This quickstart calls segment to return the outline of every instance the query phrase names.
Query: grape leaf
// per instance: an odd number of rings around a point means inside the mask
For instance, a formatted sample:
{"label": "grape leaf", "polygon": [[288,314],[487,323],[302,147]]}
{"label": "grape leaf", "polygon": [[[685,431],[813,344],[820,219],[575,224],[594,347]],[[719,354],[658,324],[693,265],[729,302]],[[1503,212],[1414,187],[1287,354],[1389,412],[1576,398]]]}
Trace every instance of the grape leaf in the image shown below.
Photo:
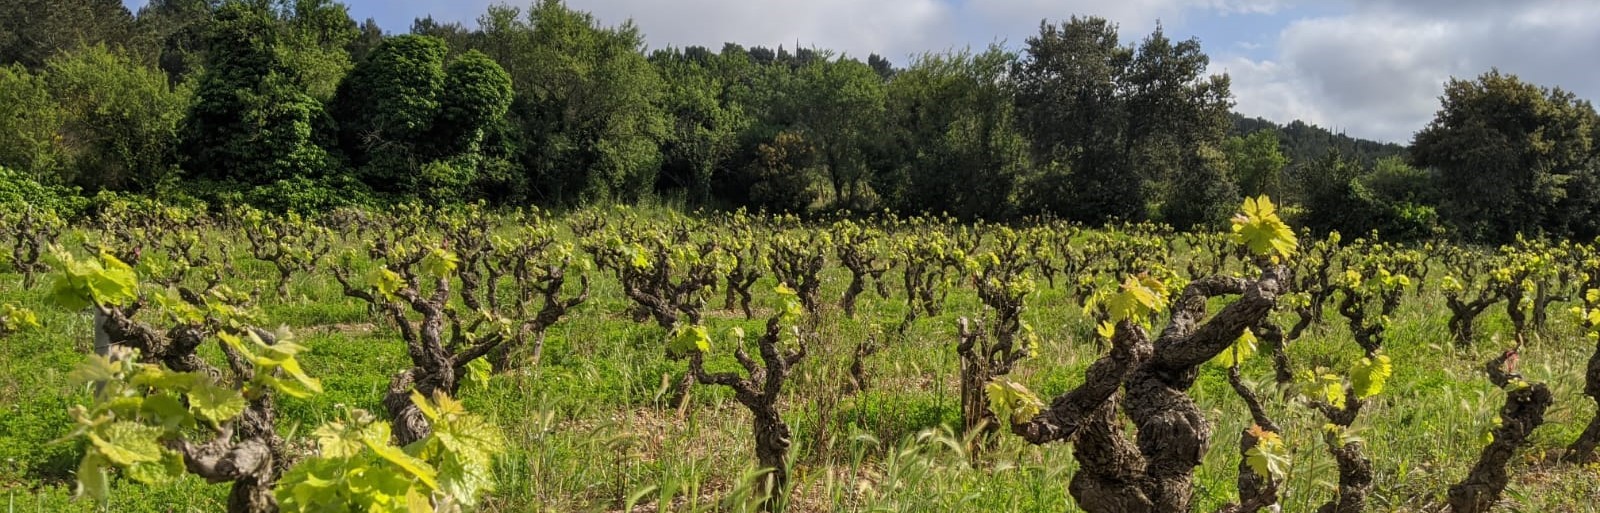
{"label": "grape leaf", "polygon": [[75,496],[80,497],[87,497],[102,503],[106,502],[109,497],[109,480],[105,470],[109,464],[98,452],[87,452],[82,459],[76,472],[77,484]]}
{"label": "grape leaf", "polygon": [[682,326],[673,337],[668,349],[675,354],[688,354],[692,352],[698,352],[703,353],[709,351],[710,340],[705,326]]}
{"label": "grape leaf", "polygon": [[1293,255],[1297,247],[1297,239],[1293,230],[1278,217],[1275,207],[1267,196],[1263,195],[1258,198],[1246,198],[1240,213],[1232,219],[1232,229],[1235,241],[1243,245],[1254,254],[1260,256],[1289,257]]}
{"label": "grape leaf", "polygon": [[177,452],[163,452],[163,458],[156,462],[141,462],[130,465],[124,470],[124,475],[137,482],[149,485],[157,485],[169,482],[183,475],[186,471],[182,457]]}
{"label": "grape leaf", "polygon": [[209,420],[215,424],[221,424],[243,413],[247,405],[245,399],[238,391],[228,388],[207,384],[202,384],[191,389],[188,395],[192,411],[199,417]]}
{"label": "grape leaf", "polygon": [[1167,304],[1165,284],[1147,274],[1136,276],[1128,276],[1120,287],[1120,291],[1106,300],[1106,306],[1113,323],[1124,320],[1141,320],[1150,314],[1165,308]]}
{"label": "grape leaf", "polygon": [[0,334],[8,330],[20,330],[26,328],[39,328],[40,325],[36,315],[33,311],[15,306],[8,303],[0,306]]}
{"label": "grape leaf", "polygon": [[119,371],[117,365],[104,356],[96,354],[88,357],[68,374],[69,380],[75,384],[85,384],[102,382],[114,379]]}
{"label": "grape leaf", "polygon": [[425,274],[437,278],[443,278],[448,276],[456,270],[459,264],[460,259],[455,253],[441,248],[434,248],[429,254],[424,257],[421,263],[422,269]]}
{"label": "grape leaf", "polygon": [[1256,445],[1247,451],[1245,459],[1247,464],[1254,473],[1263,478],[1280,480],[1285,476],[1289,462],[1289,456],[1286,451],[1281,437],[1276,433],[1264,430],[1258,425],[1252,425],[1248,432],[1257,439]]}
{"label": "grape leaf", "polygon": [[463,380],[463,384],[470,388],[481,390],[487,390],[493,371],[492,363],[485,358],[475,358],[466,365],[467,372]]}
{"label": "grape leaf", "polygon": [[140,462],[152,462],[159,461],[163,455],[159,439],[163,431],[159,428],[128,421],[119,421],[110,424],[99,430],[89,432],[88,436],[94,446],[109,462],[121,466],[129,465]]}
{"label": "grape leaf", "polygon": [[135,271],[128,265],[107,252],[103,251],[99,255],[101,262],[101,266],[88,276],[87,284],[97,303],[110,305],[121,305],[131,301],[136,298],[137,279]]}
{"label": "grape leaf", "polygon": [[991,409],[998,418],[1015,424],[1027,423],[1042,410],[1044,405],[1040,399],[1022,384],[1000,377],[990,381],[985,387]]}
{"label": "grape leaf", "polygon": [[1346,394],[1342,378],[1338,375],[1323,373],[1319,375],[1319,371],[1303,370],[1296,374],[1301,394],[1310,398],[1323,401],[1336,408],[1344,409],[1346,401]]}
{"label": "grape leaf", "polygon": [[160,393],[146,396],[139,411],[146,418],[156,421],[168,434],[173,433],[182,428],[195,426],[194,417],[182,403],[177,396],[171,393]]}
{"label": "grape leaf", "polygon": [[407,474],[421,481],[431,489],[438,489],[436,470],[426,462],[406,453],[403,449],[388,444],[391,432],[387,423],[378,422],[369,427],[363,434],[362,442],[379,457],[401,469]]}
{"label": "grape leaf", "polygon": [[1116,325],[1109,321],[1103,321],[1096,326],[1096,333],[1108,341],[1114,338],[1116,330]]}
{"label": "grape leaf", "polygon": [[1365,399],[1381,393],[1387,380],[1392,374],[1392,363],[1388,356],[1380,354],[1373,358],[1364,358],[1351,369],[1351,382],[1352,388],[1358,399]]}
{"label": "grape leaf", "polygon": [[324,458],[350,458],[360,453],[364,446],[361,440],[360,433],[342,422],[331,422],[318,427],[312,434],[317,441],[320,456]]}
{"label": "grape leaf", "polygon": [[367,276],[367,280],[372,287],[378,291],[382,297],[393,300],[395,293],[404,287],[403,278],[397,273],[385,267],[376,267]]}
{"label": "grape leaf", "polygon": [[1258,347],[1258,339],[1251,330],[1246,329],[1235,342],[1212,359],[1209,363],[1221,367],[1232,367],[1241,363],[1255,353]]}
{"label": "grape leaf", "polygon": [[206,378],[199,373],[187,372],[173,372],[154,365],[143,365],[139,370],[130,380],[131,385],[144,386],[157,389],[181,392],[189,390],[204,383]]}
{"label": "grape leaf", "polygon": [[444,450],[438,463],[440,489],[460,504],[473,504],[479,494],[494,489],[493,455],[505,442],[498,429],[480,417],[465,415],[464,411],[456,415],[448,422],[435,425],[434,438]]}

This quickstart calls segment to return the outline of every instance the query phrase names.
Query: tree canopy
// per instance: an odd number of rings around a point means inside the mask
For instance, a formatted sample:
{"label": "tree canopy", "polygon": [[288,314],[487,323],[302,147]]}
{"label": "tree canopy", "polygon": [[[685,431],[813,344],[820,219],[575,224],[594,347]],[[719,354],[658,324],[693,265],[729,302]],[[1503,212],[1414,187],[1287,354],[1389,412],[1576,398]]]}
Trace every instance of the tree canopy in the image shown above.
{"label": "tree canopy", "polygon": [[44,184],[312,211],[339,204],[413,200],[557,206],[664,196],[694,207],[744,207],[801,213],[893,211],[1000,220],[1042,215],[1089,223],[1154,220],[1181,228],[1220,227],[1242,197],[1273,196],[1301,223],[1322,230],[1381,230],[1398,236],[1507,241],[1519,233],[1577,237],[1600,235],[1600,181],[1594,139],[1600,123],[1591,104],[1562,89],[1541,87],[1496,70],[1446,84],[1438,116],[1407,147],[1356,139],[1295,120],[1283,125],[1234,114],[1230,77],[1212,74],[1200,40],[1171,38],[1161,26],[1128,45],[1116,24],[1090,15],[1043,21],[1021,48],[956,49],[913,56],[901,64],[876,53],[862,58],[821,48],[744,46],[647,48],[644,30],[631,22],[609,25],[558,0],[489,7],[473,25],[421,15],[404,34],[387,32],[371,19],[359,22],[336,0],[153,0],[135,11],[109,0],[0,1],[0,165]]}

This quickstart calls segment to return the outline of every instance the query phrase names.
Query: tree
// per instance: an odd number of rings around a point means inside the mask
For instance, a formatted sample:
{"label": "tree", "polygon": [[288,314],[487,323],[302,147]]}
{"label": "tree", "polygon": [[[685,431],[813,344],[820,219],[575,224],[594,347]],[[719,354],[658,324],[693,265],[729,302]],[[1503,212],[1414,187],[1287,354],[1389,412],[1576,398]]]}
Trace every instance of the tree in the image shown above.
{"label": "tree", "polygon": [[[417,145],[432,128],[439,109],[439,97],[444,85],[444,61],[446,50],[443,40],[427,36],[404,35],[386,38],[364,62],[360,63],[341,84],[330,109],[339,122],[341,146],[366,182],[404,188],[400,182],[411,178],[423,158],[414,154]],[[375,166],[372,159],[383,159]]]}
{"label": "tree", "polygon": [[64,175],[87,191],[110,190],[151,192],[165,180],[173,176],[178,128],[190,99],[190,91],[185,87],[170,86],[164,73],[141,64],[125,53],[99,45],[49,59],[46,70],[46,80],[61,109],[63,121],[60,131],[63,148],[70,160],[70,172]]}
{"label": "tree", "polygon": [[1075,221],[1102,222],[1113,219],[1138,220],[1146,216],[1148,204],[1157,203],[1168,222],[1184,226],[1218,224],[1237,200],[1228,170],[1217,156],[1232,119],[1228,76],[1204,75],[1210,61],[1195,38],[1173,43],[1159,26],[1136,48],[1119,46],[1117,28],[1102,18],[1072,18],[1058,27],[1042,22],[1039,35],[1028,39],[1028,50],[1013,72],[1017,83],[1016,103],[1022,126],[1033,142],[1033,153],[1043,172],[1033,177],[1027,209],[1062,214]]}
{"label": "tree", "polygon": [[1163,220],[1181,228],[1221,225],[1239,200],[1233,180],[1220,153],[1231,119],[1230,81],[1226,75],[1204,75],[1210,60],[1201,50],[1199,41],[1193,38],[1175,43],[1165,36],[1163,28],[1159,26],[1141,43],[1122,80],[1128,121],[1128,134],[1123,140],[1131,165],[1144,182],[1148,197],[1161,199]]}
{"label": "tree", "polygon": [[1377,229],[1388,240],[1415,240],[1435,236],[1438,231],[1438,215],[1433,206],[1437,203],[1434,179],[1428,172],[1410,167],[1397,157],[1383,157],[1369,168],[1331,148],[1328,154],[1299,168],[1295,181],[1304,211],[1300,220],[1309,228],[1320,233],[1335,232],[1363,234]]}
{"label": "tree", "polygon": [[493,7],[478,21],[483,31],[483,50],[508,71],[518,95],[511,114],[522,133],[520,162],[535,193],[557,202],[637,197],[654,185],[661,160],[659,145],[669,134],[668,118],[661,108],[662,83],[659,75],[640,52],[644,44],[641,32],[630,23],[604,29],[591,14],[570,9],[558,0],[540,0],[522,20],[520,9],[502,6]]}
{"label": "tree", "polygon": [[324,114],[320,103],[298,87],[294,72],[279,55],[280,38],[274,18],[263,7],[240,1],[227,2],[218,10],[213,28],[208,36],[206,66],[181,133],[180,150],[187,176],[259,186],[286,179],[321,176],[331,164],[327,151],[318,144],[320,135],[313,130]]}
{"label": "tree", "polygon": [[371,51],[377,47],[384,40],[384,31],[373,18],[367,18],[358,28],[359,34],[347,44],[346,49],[350,56],[352,62],[361,62],[366,60]]}
{"label": "tree", "polygon": [[1103,18],[1072,18],[1059,26],[1041,22],[1039,34],[1027,39],[1027,50],[1012,73],[1017,83],[1015,102],[1021,128],[1030,138],[1035,161],[1046,171],[1033,179],[1048,184],[1034,190],[1054,190],[1062,194],[1035,195],[1028,201],[1030,209],[1054,212],[1075,220],[1101,222],[1113,219],[1143,219],[1145,202],[1139,178],[1125,157],[1128,119],[1118,96],[1119,81],[1133,57],[1133,50],[1119,45],[1116,27]]}
{"label": "tree", "polygon": [[692,202],[703,203],[710,201],[713,174],[730,159],[737,148],[738,137],[752,121],[741,106],[726,100],[726,78],[711,67],[719,57],[700,47],[698,52],[669,49],[656,52],[651,58],[668,89],[664,99],[665,110],[673,122],[671,135],[661,146],[664,160],[657,188],[688,190]]}
{"label": "tree", "polygon": [[944,212],[963,218],[1002,218],[1011,214],[1015,206],[1011,198],[1023,173],[1027,170],[1027,142],[1015,126],[1016,112],[1011,100],[1011,85],[1006,76],[1017,57],[996,46],[981,53],[966,51],[944,54],[927,54],[914,59],[908,69],[900,70],[887,87],[887,120],[883,135],[877,135],[878,145],[888,147],[886,162],[872,183],[875,191],[887,200],[888,206],[907,213]]}
{"label": "tree", "polygon": [[41,68],[47,59],[56,54],[102,43],[114,46],[133,47],[137,42],[132,15],[120,0],[2,0],[0,4],[0,64],[20,64],[30,69]]}
{"label": "tree", "polygon": [[806,133],[816,146],[836,203],[843,208],[862,209],[870,207],[862,189],[870,172],[866,152],[873,139],[879,136],[879,128],[884,111],[885,94],[882,79],[871,67],[855,59],[842,58],[835,60],[822,53],[815,58],[804,59],[805,64],[796,69],[790,103],[785,108],[792,109],[795,126]]}
{"label": "tree", "polygon": [[476,40],[482,33],[469,29],[460,22],[439,23],[431,15],[414,19],[410,30],[410,34],[436,37],[444,41],[451,52],[460,52],[473,47]]}
{"label": "tree", "polygon": [[1442,215],[1464,238],[1507,243],[1518,233],[1564,235],[1572,231],[1557,208],[1576,176],[1585,174],[1594,159],[1593,133],[1598,119],[1592,105],[1561,89],[1548,89],[1524,82],[1516,76],[1493,70],[1473,80],[1452,79],[1447,83],[1436,118],[1413,138],[1411,156],[1415,166],[1436,169],[1443,198]]}
{"label": "tree", "polygon": [[167,75],[171,82],[181,82],[204,64],[207,35],[216,12],[221,4],[220,0],[151,0],[138,10],[136,25],[141,34],[148,39],[157,64]]}
{"label": "tree", "polygon": [[1239,200],[1239,193],[1228,174],[1226,157],[1222,152],[1209,146],[1201,145],[1188,150],[1186,154],[1179,156],[1181,169],[1170,181],[1171,189],[1161,207],[1162,218],[1168,223],[1181,229],[1193,229],[1220,228],[1233,210],[1230,206]]}
{"label": "tree", "polygon": [[870,67],[886,82],[890,81],[899,71],[894,68],[893,63],[888,59],[875,53],[869,55],[867,62]]}
{"label": "tree", "polygon": [[9,168],[42,183],[59,183],[63,181],[60,172],[64,165],[58,142],[58,135],[63,115],[51,96],[45,77],[31,72],[18,63],[0,68],[0,167]]}
{"label": "tree", "polygon": [[1322,157],[1306,165],[1297,180],[1305,211],[1300,220],[1306,227],[1317,233],[1336,231],[1343,233],[1366,233],[1371,227],[1370,218],[1352,185],[1363,172],[1358,163],[1349,160],[1336,150],[1331,150]]}
{"label": "tree", "polygon": [[1223,148],[1232,167],[1232,175],[1237,180],[1240,192],[1246,197],[1266,195],[1279,198],[1282,194],[1281,179],[1283,169],[1288,163],[1288,158],[1281,153],[1278,135],[1275,131],[1260,130],[1245,136],[1232,136],[1225,141]]}
{"label": "tree", "polygon": [[347,7],[332,0],[280,0],[288,3],[282,14],[286,26],[284,32],[283,58],[287,67],[294,71],[296,82],[312,97],[322,101],[330,100],[342,78],[353,66],[348,47],[361,35],[357,23],[349,16]]}
{"label": "tree", "polygon": [[[1379,158],[1391,156],[1404,156],[1406,147],[1391,143],[1383,143],[1355,138],[1297,120],[1281,125],[1259,118],[1247,118],[1234,113],[1231,134],[1237,136],[1247,136],[1263,130],[1274,133],[1278,137],[1280,150],[1288,160],[1286,174],[1296,174],[1300,168],[1325,155],[1330,148],[1335,148],[1342,154],[1363,165],[1371,165]],[[1291,187],[1286,193],[1294,194]],[[1235,177],[1242,181],[1244,177]]]}
{"label": "tree", "polygon": [[429,36],[405,35],[388,38],[340,84],[332,109],[340,124],[340,143],[362,180],[377,191],[417,195],[435,199],[458,198],[476,178],[485,132],[504,118],[512,100],[511,82],[505,71],[481,52],[470,51],[445,66],[446,47],[442,40]]}

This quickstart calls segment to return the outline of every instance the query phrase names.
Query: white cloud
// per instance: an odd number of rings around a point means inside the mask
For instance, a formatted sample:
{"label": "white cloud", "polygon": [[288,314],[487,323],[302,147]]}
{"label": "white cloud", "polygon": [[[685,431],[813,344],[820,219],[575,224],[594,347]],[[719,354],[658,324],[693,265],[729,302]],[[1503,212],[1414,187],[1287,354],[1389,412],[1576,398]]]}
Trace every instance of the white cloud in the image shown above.
{"label": "white cloud", "polygon": [[[633,18],[652,47],[700,45],[715,49],[730,41],[746,45],[823,47],[859,57],[878,52],[903,65],[910,54],[1002,42],[1019,49],[1044,18],[1055,22],[1076,14],[1098,15],[1119,23],[1125,42],[1134,42],[1162,21],[1175,38],[1213,28],[1205,49],[1213,55],[1213,70],[1231,73],[1239,112],[1284,122],[1301,119],[1364,137],[1404,143],[1435,114],[1443,83],[1451,77],[1472,78],[1494,67],[1541,85],[1564,86],[1587,98],[1600,98],[1600,67],[1590,65],[1600,50],[1600,2],[1561,0],[1348,0],[1333,2],[1298,0],[878,0],[567,0],[570,7],[592,12],[609,26]],[[359,16],[365,7],[391,13],[434,13],[444,18],[471,22],[490,2],[486,0],[393,0],[373,7],[378,0],[351,0]],[[1275,36],[1257,37],[1269,23],[1283,24]],[[1229,24],[1219,20],[1233,15],[1254,17]],[[526,5],[535,0],[513,0],[514,5]]]}
{"label": "white cloud", "polygon": [[976,48],[1003,41],[1012,47],[1021,47],[1025,38],[1036,33],[1041,19],[1057,22],[1073,15],[1095,15],[1119,23],[1123,38],[1143,37],[1160,21],[1170,27],[1181,26],[1190,14],[1203,11],[1231,14],[1260,14],[1276,12],[1294,0],[1065,0],[815,0],[804,2],[777,0],[568,0],[568,6],[594,13],[607,24],[614,24],[632,18],[642,29],[653,47],[695,45],[719,48],[724,42],[793,48],[797,40],[802,46],[832,49],[860,57],[875,52],[902,63],[908,55],[972,46]]}
{"label": "white cloud", "polygon": [[1600,95],[1600,71],[1587,64],[1600,49],[1600,33],[1592,29],[1600,19],[1600,4],[1544,0],[1524,2],[1452,2],[1435,10],[1413,3],[1374,0],[1353,2],[1350,13],[1295,21],[1284,28],[1277,39],[1275,57],[1257,60],[1234,56],[1218,59],[1213,68],[1231,73],[1239,112],[1283,122],[1298,118],[1363,137],[1405,143],[1435,115],[1444,83],[1452,77],[1471,79],[1494,67],[1544,86],[1566,86],[1585,98]]}
{"label": "white cloud", "polygon": [[862,57],[875,52],[897,55],[945,45],[944,36],[952,31],[952,5],[942,0],[882,0],[867,2],[853,0],[771,1],[719,0],[615,0],[591,1],[569,0],[569,6],[593,13],[608,25],[632,18],[641,27],[652,47],[698,45],[718,49],[725,42],[774,47],[780,45],[792,49],[796,46],[826,48]]}

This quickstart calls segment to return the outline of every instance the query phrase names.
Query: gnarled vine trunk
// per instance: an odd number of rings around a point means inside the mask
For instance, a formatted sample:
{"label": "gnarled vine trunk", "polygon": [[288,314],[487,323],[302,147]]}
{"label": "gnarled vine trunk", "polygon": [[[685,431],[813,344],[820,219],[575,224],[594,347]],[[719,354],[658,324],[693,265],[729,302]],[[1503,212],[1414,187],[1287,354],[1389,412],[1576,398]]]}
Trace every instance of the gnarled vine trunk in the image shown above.
{"label": "gnarled vine trunk", "polygon": [[1452,513],[1487,513],[1499,499],[1509,480],[1507,465],[1517,449],[1524,445],[1532,432],[1544,422],[1544,414],[1553,401],[1553,396],[1546,384],[1521,382],[1518,375],[1502,370],[1502,365],[1516,353],[1508,352],[1484,365],[1486,371],[1495,385],[1508,389],[1506,402],[1500,410],[1501,425],[1493,430],[1493,440],[1482,452],[1478,461],[1465,479],[1449,489],[1448,500]]}
{"label": "gnarled vine trunk", "polygon": [[699,352],[689,353],[690,372],[701,384],[726,386],[733,391],[735,400],[751,412],[755,454],[761,467],[769,472],[764,479],[763,490],[767,497],[762,504],[763,511],[776,511],[783,503],[788,477],[785,459],[792,440],[791,433],[776,406],[785,380],[789,377],[793,367],[805,357],[804,334],[799,337],[801,344],[797,350],[781,351],[778,346],[783,330],[781,322],[783,313],[768,320],[766,333],[757,341],[761,362],[757,361],[745,352],[741,342],[734,355],[749,376],[742,377],[734,373],[708,373],[704,368],[704,355]]}
{"label": "gnarled vine trunk", "polygon": [[[1281,266],[1265,266],[1261,278],[1253,280],[1215,276],[1192,282],[1173,304],[1173,317],[1153,344],[1140,326],[1124,320],[1116,326],[1111,352],[1090,366],[1083,385],[1055,399],[1050,408],[1025,424],[1012,425],[1012,430],[1034,444],[1072,438],[1082,468],[1068,488],[1080,506],[1091,513],[1189,511],[1192,505],[1194,469],[1200,465],[1208,446],[1212,426],[1186,393],[1198,376],[1198,367],[1232,345],[1247,328],[1261,323],[1274,306],[1287,270]],[[1138,430],[1137,443],[1130,443],[1121,432],[1115,397],[1118,387],[1125,389],[1120,406]],[[1241,296],[1202,324],[1209,298],[1225,295]]]}
{"label": "gnarled vine trunk", "polygon": [[[1571,463],[1586,463],[1593,460],[1596,447],[1600,444],[1600,413],[1596,413],[1590,420],[1588,425],[1581,435],[1569,445],[1566,452],[1563,456],[1563,461]],[[1597,342],[1595,350],[1588,362],[1585,375],[1585,384],[1584,393],[1600,406],[1600,343]]]}

